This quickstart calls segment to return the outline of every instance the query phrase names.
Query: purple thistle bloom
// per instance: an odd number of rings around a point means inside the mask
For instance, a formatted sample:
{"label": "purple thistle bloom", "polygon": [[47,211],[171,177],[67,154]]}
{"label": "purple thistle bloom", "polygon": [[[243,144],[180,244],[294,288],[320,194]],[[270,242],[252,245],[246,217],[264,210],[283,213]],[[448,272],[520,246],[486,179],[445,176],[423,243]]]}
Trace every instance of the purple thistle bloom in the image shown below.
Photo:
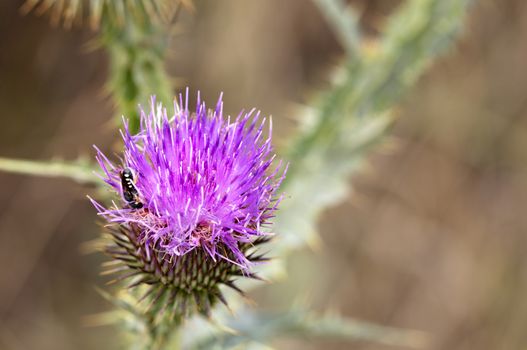
{"label": "purple thistle bloom", "polygon": [[[121,200],[108,209],[92,200],[97,210],[114,228],[111,232],[117,245],[109,252],[116,258],[125,261],[127,266],[138,271],[138,275],[150,274],[134,284],[144,283],[153,284],[156,279],[191,293],[196,293],[190,283],[182,287],[183,263],[214,272],[215,266],[222,266],[222,276],[216,283],[231,284],[230,275],[252,275],[250,269],[252,262],[263,261],[262,257],[248,252],[252,246],[264,242],[270,233],[264,231],[279,202],[276,192],[287,171],[280,164],[273,166],[274,156],[271,144],[271,122],[268,137],[264,137],[265,117],[262,121],[254,109],[247,113],[242,111],[234,121],[223,117],[223,103],[220,97],[214,110],[208,110],[198,95],[195,113],[189,112],[188,93],[174,102],[175,115],[169,116],[166,110],[152,98],[150,113],[141,112],[141,128],[138,134],[132,136],[125,121],[125,130],[121,133],[125,148],[121,164],[115,165],[97,148],[97,159],[104,173],[103,180],[120,195]],[[202,262],[188,263],[197,259],[211,260],[206,265]]]}

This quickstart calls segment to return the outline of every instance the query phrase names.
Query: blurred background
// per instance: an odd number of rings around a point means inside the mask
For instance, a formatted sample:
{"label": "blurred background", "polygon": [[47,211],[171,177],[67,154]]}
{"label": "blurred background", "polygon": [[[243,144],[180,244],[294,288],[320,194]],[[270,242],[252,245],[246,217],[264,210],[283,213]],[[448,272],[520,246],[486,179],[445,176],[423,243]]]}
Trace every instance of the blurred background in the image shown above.
{"label": "blurred background", "polygon": [[[382,147],[369,158],[369,166],[351,180],[355,191],[344,204],[327,210],[319,224],[322,244],[314,251],[305,251],[291,256],[289,279],[258,290],[251,296],[264,308],[277,308],[299,298],[307,300],[319,310],[337,310],[347,316],[390,326],[422,330],[432,335],[432,349],[522,349],[527,347],[527,216],[522,205],[527,203],[527,45],[527,3],[520,0],[480,0],[472,7],[459,42],[433,65],[401,105],[389,147]],[[115,331],[107,327],[90,327],[90,316],[111,308],[94,290],[106,281],[98,275],[102,255],[83,255],[80,246],[98,236],[94,210],[84,196],[93,190],[66,180],[0,174],[0,349],[112,349],[116,347]],[[234,115],[241,109],[255,106],[274,118],[276,146],[284,142],[297,124],[295,105],[309,103],[314,92],[327,85],[327,77],[343,52],[313,3],[305,0],[238,0],[195,1],[196,13],[182,12],[172,42],[167,67],[179,85],[201,90],[206,101],[214,102],[223,90],[227,112]],[[104,52],[87,48],[95,33],[87,29],[52,28],[47,17],[19,14],[23,1],[3,0],[0,9],[0,156],[32,159],[92,157],[91,144],[109,147],[117,137],[111,126],[112,104],[103,92],[109,62]],[[399,2],[392,0],[353,0],[361,15],[361,25],[367,36],[375,37]],[[284,341],[274,344],[280,349],[395,349],[371,343],[342,343],[335,341]]]}

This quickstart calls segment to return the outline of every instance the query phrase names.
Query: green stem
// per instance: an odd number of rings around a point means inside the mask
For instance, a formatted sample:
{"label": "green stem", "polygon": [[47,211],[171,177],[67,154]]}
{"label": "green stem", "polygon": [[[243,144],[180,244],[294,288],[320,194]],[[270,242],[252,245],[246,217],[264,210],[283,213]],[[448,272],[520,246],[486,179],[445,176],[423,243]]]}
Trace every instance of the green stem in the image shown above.
{"label": "green stem", "polygon": [[223,324],[233,332],[219,332],[194,342],[189,348],[193,350],[203,350],[217,348],[241,348],[251,342],[266,343],[280,338],[335,339],[350,341],[365,341],[392,346],[403,347],[407,349],[421,349],[429,347],[431,339],[428,334],[420,331],[388,327],[331,314],[322,315],[311,312],[306,308],[296,306],[284,312],[274,313],[257,312],[245,309],[237,319],[232,319]]}
{"label": "green stem", "polygon": [[173,98],[172,86],[164,65],[165,58],[168,46],[170,30],[162,21],[149,19],[144,17],[138,17],[131,13],[123,17],[123,23],[116,23],[110,14],[103,16],[101,26],[101,36],[100,41],[109,54],[110,60],[110,75],[107,87],[116,105],[117,113],[117,122],[121,123],[121,117],[125,116],[128,120],[131,133],[135,133],[139,130],[140,122],[138,107],[139,103],[144,107],[150,103],[150,96],[156,95],[157,101],[169,105]]}
{"label": "green stem", "polygon": [[146,350],[162,350],[166,348],[169,343],[172,347],[172,350],[177,342],[178,331],[181,325],[182,316],[178,316],[174,318],[170,315],[166,315],[160,320],[158,320],[157,312],[148,312],[144,315],[148,332],[148,343],[146,346]]}
{"label": "green stem", "polygon": [[35,161],[15,159],[0,158],[0,170],[8,172],[29,175],[52,177],[64,177],[69,178],[77,182],[85,184],[101,184],[101,180],[96,176],[95,177],[93,168],[89,163],[81,161],[74,162],[56,161]]}
{"label": "green stem", "polygon": [[342,46],[346,49],[348,56],[355,56],[360,49],[361,36],[359,28],[358,18],[349,5],[348,6],[344,0],[313,0],[327,20],[328,25],[332,27]]}

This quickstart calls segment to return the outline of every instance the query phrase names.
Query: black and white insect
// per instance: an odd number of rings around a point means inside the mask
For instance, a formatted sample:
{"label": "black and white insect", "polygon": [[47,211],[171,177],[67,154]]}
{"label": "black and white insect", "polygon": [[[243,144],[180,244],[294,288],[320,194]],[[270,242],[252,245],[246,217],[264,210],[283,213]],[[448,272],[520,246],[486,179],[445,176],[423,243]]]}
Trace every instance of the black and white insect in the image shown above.
{"label": "black and white insect", "polygon": [[133,170],[130,168],[126,168],[121,171],[120,175],[123,197],[128,204],[129,204],[131,208],[135,209],[139,209],[143,207],[143,203],[140,200],[138,191],[134,184],[135,178]]}

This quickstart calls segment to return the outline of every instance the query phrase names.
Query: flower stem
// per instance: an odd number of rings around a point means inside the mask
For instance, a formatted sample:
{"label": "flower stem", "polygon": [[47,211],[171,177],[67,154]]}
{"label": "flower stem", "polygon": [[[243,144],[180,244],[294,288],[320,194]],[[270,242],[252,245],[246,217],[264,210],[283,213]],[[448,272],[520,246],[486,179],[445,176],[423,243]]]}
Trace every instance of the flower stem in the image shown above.
{"label": "flower stem", "polygon": [[130,131],[134,134],[139,130],[139,121],[138,104],[148,105],[150,96],[155,93],[158,101],[169,105],[173,97],[172,85],[168,74],[165,69],[164,62],[168,47],[170,32],[169,25],[157,20],[135,16],[131,13],[124,17],[122,23],[117,23],[110,18],[104,21],[104,15],[101,25],[100,43],[104,46],[110,57],[110,75],[107,87],[113,98],[117,111],[117,123],[121,122],[121,116],[128,118]]}
{"label": "flower stem", "polygon": [[4,158],[0,157],[0,170],[8,172],[28,175],[52,177],[66,177],[83,184],[101,184],[101,180],[96,177],[93,172],[93,168],[88,162],[80,160],[75,162],[57,161],[36,161]]}

